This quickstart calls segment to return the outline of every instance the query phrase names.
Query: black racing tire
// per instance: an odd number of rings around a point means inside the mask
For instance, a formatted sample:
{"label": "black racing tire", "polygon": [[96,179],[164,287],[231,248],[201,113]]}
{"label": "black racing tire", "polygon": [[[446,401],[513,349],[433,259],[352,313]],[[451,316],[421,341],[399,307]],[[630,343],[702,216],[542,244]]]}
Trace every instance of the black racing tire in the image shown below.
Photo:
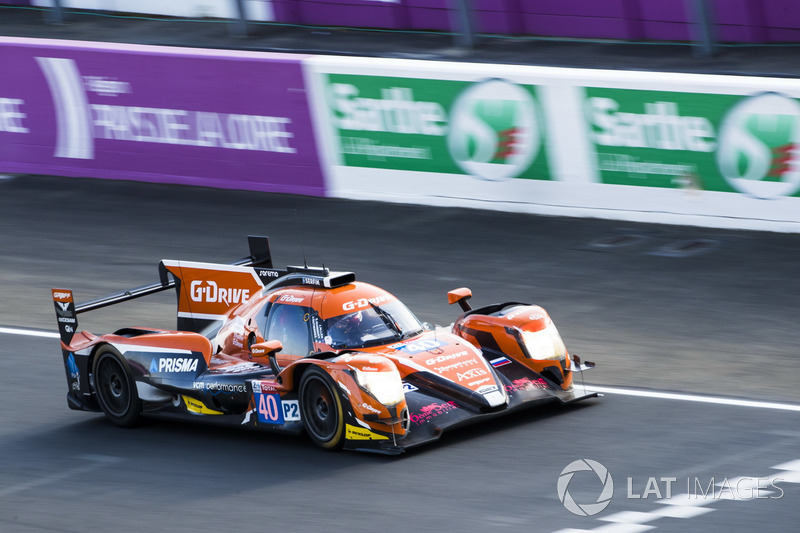
{"label": "black racing tire", "polygon": [[141,402],[138,396],[135,382],[130,373],[128,365],[117,351],[110,347],[105,347],[100,350],[94,361],[94,377],[96,397],[106,417],[116,425],[122,427],[133,427],[140,421],[141,407]]}
{"label": "black racing tire", "polygon": [[336,389],[336,385],[328,373],[316,366],[312,366],[305,371],[301,379],[299,389],[299,404],[306,431],[314,444],[324,449],[334,451],[342,448],[345,438],[345,425],[342,401]]}

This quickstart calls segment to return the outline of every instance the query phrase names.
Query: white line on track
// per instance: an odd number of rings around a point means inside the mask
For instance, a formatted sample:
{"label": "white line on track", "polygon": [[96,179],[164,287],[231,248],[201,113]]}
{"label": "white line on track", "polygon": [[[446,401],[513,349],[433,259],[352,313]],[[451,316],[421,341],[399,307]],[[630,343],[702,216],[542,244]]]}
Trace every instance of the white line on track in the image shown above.
{"label": "white line on track", "polygon": [[[618,388],[592,385],[588,384],[584,386],[589,390],[604,394],[613,394],[661,399],[687,401],[693,402],[742,407],[747,407],[800,412],[800,405],[783,403],[748,400],[732,398],[718,397],[666,392],[650,390]],[[59,338],[59,333],[39,331],[16,328],[0,327],[0,333],[54,338]]]}
{"label": "white line on track", "polygon": [[84,462],[84,464],[59,472],[44,476],[21,483],[4,487],[0,491],[0,498],[31,489],[50,484],[54,482],[88,472],[122,460],[123,459],[117,457],[88,454],[79,456],[75,459]]}
{"label": "white line on track", "polygon": [[632,389],[598,386],[586,384],[586,388],[592,391],[605,394],[614,394],[632,396],[685,401],[742,407],[749,407],[800,412],[800,405],[783,403],[748,400],[732,398],[719,397],[696,395],[681,393],[664,392],[651,390]]}
{"label": "white line on track", "polygon": [[34,336],[38,337],[55,338],[57,339],[60,338],[59,334],[54,332],[39,331],[23,329],[3,327],[0,327],[0,333],[16,335]]}

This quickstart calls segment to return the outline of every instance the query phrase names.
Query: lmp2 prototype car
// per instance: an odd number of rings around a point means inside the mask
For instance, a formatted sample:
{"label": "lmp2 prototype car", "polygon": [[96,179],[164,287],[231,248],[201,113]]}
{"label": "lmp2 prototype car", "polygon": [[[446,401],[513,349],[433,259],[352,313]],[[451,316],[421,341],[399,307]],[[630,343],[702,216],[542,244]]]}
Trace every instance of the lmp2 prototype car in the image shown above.
{"label": "lmp2 prototype car", "polygon": [[[73,410],[102,411],[115,425],[134,426],[142,414],[194,417],[239,427],[278,432],[305,433],[321,448],[369,451],[392,454],[438,439],[443,431],[547,401],[569,403],[597,395],[573,385],[573,374],[595,366],[569,354],[548,314],[540,307],[511,301],[471,310],[469,289],[463,288],[448,292],[449,303],[458,303],[464,312],[449,329],[422,324],[397,298],[380,288],[356,280],[353,273],[305,267],[273,268],[267,237],[250,237],[250,256],[230,265],[168,260],[159,263],[160,282],[75,306],[71,290],[52,289],[68,386],[67,402]],[[77,314],[175,287],[179,303],[176,331],[136,327],[125,328],[100,336],[78,329]]]}

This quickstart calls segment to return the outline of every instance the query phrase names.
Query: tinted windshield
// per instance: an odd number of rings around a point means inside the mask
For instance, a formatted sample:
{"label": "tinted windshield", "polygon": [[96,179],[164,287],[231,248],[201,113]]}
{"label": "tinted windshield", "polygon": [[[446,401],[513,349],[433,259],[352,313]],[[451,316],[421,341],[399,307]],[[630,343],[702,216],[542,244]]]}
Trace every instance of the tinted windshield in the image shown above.
{"label": "tinted windshield", "polygon": [[394,342],[400,339],[415,335],[422,331],[422,326],[416,317],[400,301],[393,301],[382,305],[377,308],[370,306],[351,313],[330,318],[325,321],[326,337],[326,343],[335,349],[341,349],[348,348],[353,349],[379,345]]}

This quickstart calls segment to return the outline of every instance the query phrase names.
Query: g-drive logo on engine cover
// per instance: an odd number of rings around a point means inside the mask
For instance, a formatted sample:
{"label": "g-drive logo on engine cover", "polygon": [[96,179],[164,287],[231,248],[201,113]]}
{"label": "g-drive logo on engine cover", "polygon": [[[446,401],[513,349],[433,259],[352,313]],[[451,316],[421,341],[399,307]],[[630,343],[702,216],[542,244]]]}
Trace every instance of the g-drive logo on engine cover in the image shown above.
{"label": "g-drive logo on engine cover", "polygon": [[178,306],[179,316],[191,316],[204,319],[223,319],[225,314],[233,307],[245,303],[258,293],[264,286],[253,268],[236,266],[212,265],[198,263],[164,260],[163,263],[167,270],[182,281]]}
{"label": "g-drive logo on engine cover", "polygon": [[235,304],[246,302],[250,296],[250,290],[238,288],[219,288],[217,283],[213,281],[207,281],[193,280],[190,285],[190,296],[192,300],[196,302],[217,303],[223,303],[228,306]]}

